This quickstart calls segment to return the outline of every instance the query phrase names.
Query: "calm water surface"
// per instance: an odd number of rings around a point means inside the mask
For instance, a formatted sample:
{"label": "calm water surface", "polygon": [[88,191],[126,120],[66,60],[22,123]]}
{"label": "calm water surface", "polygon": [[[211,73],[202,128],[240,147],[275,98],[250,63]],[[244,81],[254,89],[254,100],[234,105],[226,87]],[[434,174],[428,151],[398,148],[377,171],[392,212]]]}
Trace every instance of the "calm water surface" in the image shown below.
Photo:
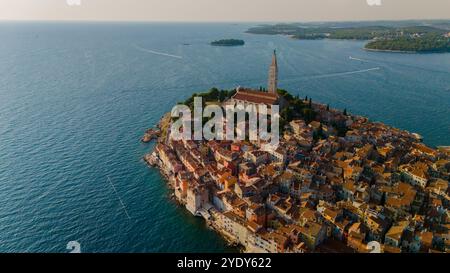
{"label": "calm water surface", "polygon": [[[450,54],[430,54],[416,55],[367,52],[361,49],[365,43],[352,41],[299,41],[279,36],[252,35],[243,33],[249,25],[229,24],[182,24],[56,23],[0,23],[0,150],[0,252],[66,252],[67,241],[77,240],[85,252],[214,252],[231,251],[220,237],[206,228],[201,220],[190,215],[170,200],[165,184],[157,171],[146,167],[141,158],[152,146],[139,143],[143,131],[154,124],[175,103],[184,99],[194,92],[207,90],[211,87],[232,88],[238,85],[253,87],[265,86],[272,50],[277,48],[280,68],[280,86],[300,95],[358,114],[421,134],[429,145],[450,145]],[[222,38],[243,38],[247,44],[242,47],[210,47],[208,42]],[[131,219],[127,217],[117,197],[123,200]],[[109,175],[117,190],[118,197],[107,180]]]}

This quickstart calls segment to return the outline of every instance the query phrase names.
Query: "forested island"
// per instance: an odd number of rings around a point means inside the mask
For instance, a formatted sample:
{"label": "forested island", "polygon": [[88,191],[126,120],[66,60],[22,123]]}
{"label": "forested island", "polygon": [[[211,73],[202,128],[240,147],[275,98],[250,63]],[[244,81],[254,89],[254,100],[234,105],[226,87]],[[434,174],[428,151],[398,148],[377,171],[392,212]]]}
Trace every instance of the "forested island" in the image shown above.
{"label": "forested island", "polygon": [[217,40],[210,43],[213,46],[241,46],[245,44],[245,41],[237,39],[220,39],[222,40]]}
{"label": "forested island", "polygon": [[303,24],[299,23],[268,25],[262,25],[248,29],[246,33],[275,35],[279,34],[283,35],[287,35],[295,39],[307,40],[328,39],[371,40],[364,47],[369,50],[403,52],[450,52],[450,21],[439,20],[437,21],[414,21],[392,22],[381,22],[331,23],[311,23]]}

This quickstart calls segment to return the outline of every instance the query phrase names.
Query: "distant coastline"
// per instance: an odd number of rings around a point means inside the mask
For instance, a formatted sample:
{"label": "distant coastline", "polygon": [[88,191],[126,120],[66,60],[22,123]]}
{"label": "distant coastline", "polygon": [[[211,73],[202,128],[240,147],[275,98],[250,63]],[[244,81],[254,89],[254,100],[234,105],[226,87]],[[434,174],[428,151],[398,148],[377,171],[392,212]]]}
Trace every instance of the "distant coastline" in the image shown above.
{"label": "distant coastline", "polygon": [[323,39],[344,40],[354,40],[367,41],[363,49],[376,52],[411,53],[443,53],[450,52],[450,22],[432,22],[419,22],[375,22],[335,23],[313,24],[314,23],[304,24],[297,23],[287,24],[263,25],[250,28],[245,32],[252,34],[279,35],[284,35],[294,39],[303,40],[319,40]]}
{"label": "distant coastline", "polygon": [[363,49],[367,51],[376,52],[394,53],[412,54],[429,53],[427,52],[411,51],[397,50],[379,49],[370,48],[364,47]]}

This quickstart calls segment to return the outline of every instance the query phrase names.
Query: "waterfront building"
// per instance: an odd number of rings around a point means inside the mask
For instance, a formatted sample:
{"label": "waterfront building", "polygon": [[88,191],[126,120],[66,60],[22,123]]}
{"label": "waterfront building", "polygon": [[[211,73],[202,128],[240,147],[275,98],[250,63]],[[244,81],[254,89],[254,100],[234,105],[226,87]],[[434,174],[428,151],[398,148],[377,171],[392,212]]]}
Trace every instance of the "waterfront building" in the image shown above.
{"label": "waterfront building", "polygon": [[222,218],[220,222],[222,230],[226,232],[237,242],[245,246],[247,243],[249,231],[248,231],[245,219],[244,219],[238,215],[231,211],[229,211],[222,214],[221,217]]}
{"label": "waterfront building", "polygon": [[206,187],[194,185],[188,187],[186,199],[186,209],[194,215],[209,201],[209,193]]}
{"label": "waterfront building", "polygon": [[272,231],[272,232],[263,231],[254,233],[249,236],[248,244],[251,251],[257,253],[281,253],[286,252],[286,248],[289,241],[289,237],[277,232]]}

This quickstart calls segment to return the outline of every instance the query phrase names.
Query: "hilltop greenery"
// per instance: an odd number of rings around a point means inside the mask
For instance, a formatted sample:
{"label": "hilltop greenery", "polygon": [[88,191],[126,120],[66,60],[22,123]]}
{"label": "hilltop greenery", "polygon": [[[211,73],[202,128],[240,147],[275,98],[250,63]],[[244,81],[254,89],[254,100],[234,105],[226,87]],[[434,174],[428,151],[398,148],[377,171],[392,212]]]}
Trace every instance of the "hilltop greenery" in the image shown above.
{"label": "hilltop greenery", "polygon": [[282,89],[278,89],[278,94],[284,98],[288,102],[288,107],[284,108],[280,113],[280,128],[282,128],[290,122],[296,118],[300,118],[304,119],[306,123],[308,123],[314,120],[317,114],[312,108],[312,102],[311,100],[307,102],[301,99],[297,96],[293,96],[287,91]]}
{"label": "hilltop greenery", "polygon": [[189,106],[192,110],[194,106],[194,98],[197,97],[201,97],[202,99],[203,104],[210,103],[218,102],[222,102],[232,97],[236,92],[236,90],[220,90],[214,87],[209,90],[209,91],[201,93],[194,93],[187,99],[183,102],[179,103]]}
{"label": "hilltop greenery", "polygon": [[[283,132],[286,126],[292,121],[296,119],[303,119],[307,124],[317,119],[318,114],[313,108],[312,99],[307,97],[300,99],[298,95],[294,96],[287,91],[279,88],[278,95],[284,98],[288,105],[280,113],[280,130]],[[203,107],[208,104],[215,103],[219,104],[231,98],[236,92],[236,90],[220,90],[216,88],[212,88],[209,91],[201,93],[194,93],[187,99],[183,102],[178,103],[189,106],[190,109],[193,110],[195,97],[202,97]],[[348,129],[345,124],[332,122],[334,123],[326,124],[336,129],[338,136],[345,136]],[[318,138],[322,138],[323,136],[321,127],[316,136]],[[210,119],[208,118],[203,118],[203,125]],[[347,111],[345,109],[343,115],[347,115]],[[261,92],[266,92],[264,89],[260,88]],[[327,111],[329,111],[329,106],[327,106]],[[175,118],[171,120],[177,120]]]}

